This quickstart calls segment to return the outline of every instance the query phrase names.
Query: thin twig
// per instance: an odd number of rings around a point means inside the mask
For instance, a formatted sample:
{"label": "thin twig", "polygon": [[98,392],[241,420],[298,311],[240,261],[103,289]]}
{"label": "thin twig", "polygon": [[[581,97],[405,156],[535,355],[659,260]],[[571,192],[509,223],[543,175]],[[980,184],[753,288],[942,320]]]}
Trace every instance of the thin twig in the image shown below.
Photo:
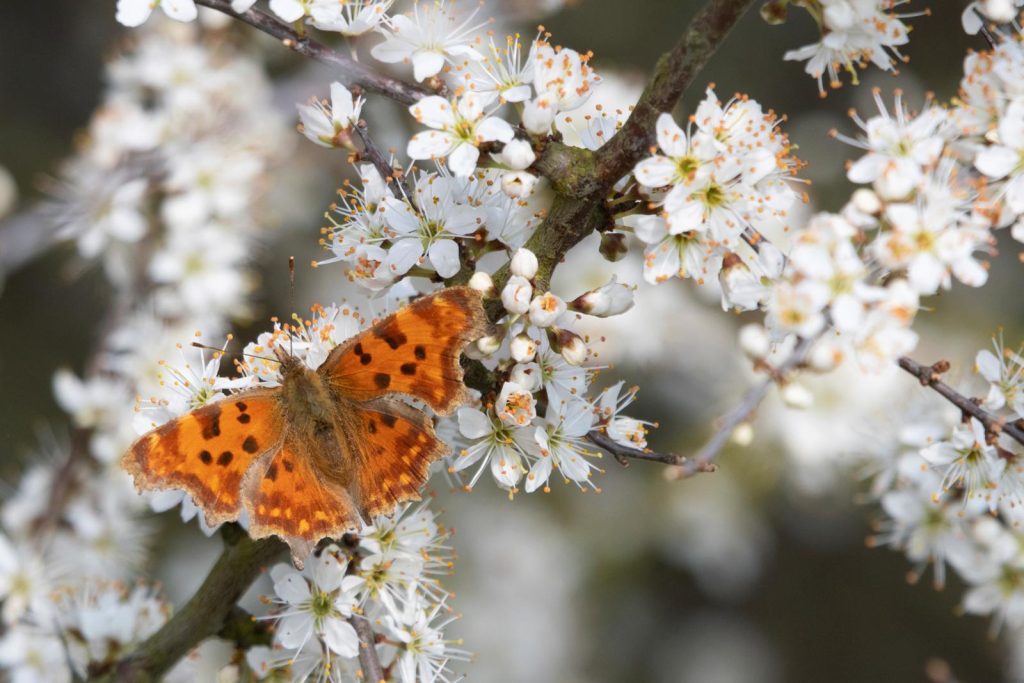
{"label": "thin twig", "polygon": [[688,460],[683,456],[671,453],[659,452],[648,449],[639,449],[623,446],[616,442],[603,432],[598,430],[594,430],[588,433],[587,438],[593,443],[616,458],[624,466],[628,466],[631,459],[655,462],[675,466],[682,466]]}
{"label": "thin twig", "polygon": [[356,61],[349,56],[300,34],[289,25],[260,9],[253,8],[241,13],[232,10],[230,0],[195,0],[197,4],[222,12],[280,40],[284,45],[300,55],[331,66],[340,67],[339,79],[349,86],[357,85],[367,90],[384,95],[404,104],[411,104],[426,96],[434,93],[426,88],[384,75]]}
{"label": "thin twig", "polygon": [[1016,422],[1009,422],[984,410],[978,403],[958,392],[940,379],[941,374],[949,369],[949,362],[942,361],[927,367],[905,356],[898,359],[899,367],[917,378],[921,385],[929,387],[958,408],[965,414],[977,419],[990,434],[996,435],[1004,433],[1018,443],[1024,445],[1024,430]]}
{"label": "thin twig", "polygon": [[349,620],[358,635],[360,642],[359,659],[364,681],[368,683],[380,683],[386,680],[385,674],[376,651],[376,635],[368,619],[358,615],[353,615]]}
{"label": "thin twig", "polygon": [[798,340],[797,344],[786,360],[774,368],[768,377],[750,389],[735,408],[719,419],[716,431],[703,447],[679,466],[671,470],[669,476],[673,478],[685,478],[706,470],[725,445],[735,429],[748,420],[767,395],[771,387],[784,378],[792,371],[804,363],[812,347],[831,328],[826,326],[821,332]]}
{"label": "thin twig", "polygon": [[359,120],[353,128],[362,143],[364,156],[372,163],[381,176],[389,186],[396,197],[410,196],[408,189],[400,179],[399,174],[389,161],[385,157],[383,153],[373,140],[369,133],[367,123],[363,120]]}

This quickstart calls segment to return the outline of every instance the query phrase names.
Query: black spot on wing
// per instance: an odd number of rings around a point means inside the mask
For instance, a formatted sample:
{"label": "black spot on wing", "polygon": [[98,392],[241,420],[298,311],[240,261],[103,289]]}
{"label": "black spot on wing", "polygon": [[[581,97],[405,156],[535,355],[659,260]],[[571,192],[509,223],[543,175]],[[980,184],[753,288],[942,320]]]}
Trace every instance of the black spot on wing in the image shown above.
{"label": "black spot on wing", "polygon": [[209,440],[219,436],[221,432],[219,423],[220,417],[222,411],[220,405],[213,404],[196,415],[196,419],[200,422],[202,436],[204,440]]}
{"label": "black spot on wing", "polygon": [[258,442],[254,436],[250,435],[244,440],[242,447],[245,452],[251,454],[255,453],[258,449]]}

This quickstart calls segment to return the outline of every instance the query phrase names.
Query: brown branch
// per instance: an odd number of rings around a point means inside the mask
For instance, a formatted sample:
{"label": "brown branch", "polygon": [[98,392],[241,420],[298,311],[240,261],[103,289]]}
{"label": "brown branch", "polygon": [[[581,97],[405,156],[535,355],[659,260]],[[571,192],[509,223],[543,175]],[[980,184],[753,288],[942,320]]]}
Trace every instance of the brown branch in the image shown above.
{"label": "brown branch", "polygon": [[681,466],[687,461],[686,457],[670,453],[657,452],[649,449],[638,449],[621,445],[613,440],[604,432],[597,430],[593,430],[586,435],[590,441],[613,456],[623,466],[628,467],[630,459],[654,462],[675,466]]}
{"label": "brown branch", "polygon": [[368,619],[358,615],[354,615],[348,620],[358,635],[360,642],[359,660],[363,676],[362,680],[366,683],[383,683],[386,679],[384,670],[379,660],[376,650],[376,635]]}
{"label": "brown branch", "polygon": [[401,174],[393,166],[373,140],[369,133],[367,124],[364,120],[360,119],[353,128],[360,140],[363,148],[362,155],[371,162],[398,199],[404,196],[412,197],[410,192],[400,178]]}
{"label": "brown branch", "polygon": [[672,50],[661,57],[656,68],[655,76],[648,84],[625,124],[597,153],[597,182],[604,186],[613,184],[632,169],[634,165],[649,153],[649,149],[655,140],[655,125],[659,114],[672,111],[679,99],[735,24],[755,0],[714,0],[704,6],[693,20]]}
{"label": "brown branch", "polygon": [[949,362],[940,361],[930,366],[920,364],[908,357],[898,358],[898,366],[917,378],[921,385],[929,387],[961,410],[963,414],[973,417],[982,423],[988,433],[995,435],[1004,433],[1018,443],[1024,445],[1024,430],[1016,422],[1008,422],[1003,418],[994,415],[985,410],[973,400],[961,394],[940,379],[941,374],[949,369]]}
{"label": "brown branch", "polygon": [[237,525],[226,525],[222,531],[226,547],[196,593],[160,630],[140,645],[134,652],[118,662],[109,671],[91,672],[90,681],[146,682],[156,681],[197,644],[209,637],[219,633],[233,614],[237,601],[259,575],[264,567],[284,551],[285,545],[275,537],[254,541]]}
{"label": "brown branch", "polygon": [[340,68],[339,79],[348,86],[359,86],[369,91],[384,95],[404,104],[411,104],[426,96],[435,93],[421,86],[405,82],[378,72],[356,61],[351,57],[298,33],[295,29],[261,9],[253,8],[241,13],[233,12],[230,0],[196,0],[196,4],[216,10],[241,21],[281,41],[284,45],[300,55],[328,65]]}
{"label": "brown branch", "polygon": [[[554,270],[569,250],[592,232],[614,225],[614,218],[607,209],[605,200],[612,186],[649,152],[650,145],[655,136],[655,124],[658,114],[671,109],[735,23],[755,0],[710,0],[691,22],[672,51],[662,56],[634,111],[621,130],[596,153],[555,142],[547,143],[533,168],[551,180],[556,196],[547,216],[524,246],[538,255],[539,267],[536,282],[537,291],[546,291]],[[507,264],[492,277],[499,294],[510,274]],[[501,314],[500,302],[493,298],[488,305],[488,311],[494,318]]]}

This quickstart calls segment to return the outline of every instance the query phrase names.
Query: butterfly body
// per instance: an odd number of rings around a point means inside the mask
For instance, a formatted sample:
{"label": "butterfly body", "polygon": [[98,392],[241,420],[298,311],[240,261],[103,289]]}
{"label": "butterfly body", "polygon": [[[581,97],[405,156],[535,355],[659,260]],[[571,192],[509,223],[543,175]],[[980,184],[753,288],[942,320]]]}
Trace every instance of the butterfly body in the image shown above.
{"label": "butterfly body", "polygon": [[448,448],[435,435],[431,418],[398,397],[418,398],[439,414],[449,414],[468,397],[458,359],[464,346],[485,333],[488,325],[479,294],[467,288],[453,288],[419,299],[334,349],[316,371],[275,346],[281,373],[281,386],[240,392],[186,414],[138,438],[122,460],[139,489],[180,488],[190,494],[211,524],[236,520],[245,510],[253,539],[276,534],[288,542],[296,565],[324,537],[337,537],[377,515],[390,515],[398,504],[418,498],[431,462],[447,454]]}

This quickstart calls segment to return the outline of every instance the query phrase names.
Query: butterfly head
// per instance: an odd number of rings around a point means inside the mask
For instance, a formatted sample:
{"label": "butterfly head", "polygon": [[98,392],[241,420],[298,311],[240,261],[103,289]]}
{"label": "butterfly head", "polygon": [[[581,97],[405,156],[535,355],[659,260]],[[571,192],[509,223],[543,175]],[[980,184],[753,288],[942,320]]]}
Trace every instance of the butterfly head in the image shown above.
{"label": "butterfly head", "polygon": [[304,374],[307,370],[306,366],[300,358],[287,351],[279,346],[275,346],[273,349],[275,355],[280,365],[280,371],[282,378],[286,378],[300,374]]}

